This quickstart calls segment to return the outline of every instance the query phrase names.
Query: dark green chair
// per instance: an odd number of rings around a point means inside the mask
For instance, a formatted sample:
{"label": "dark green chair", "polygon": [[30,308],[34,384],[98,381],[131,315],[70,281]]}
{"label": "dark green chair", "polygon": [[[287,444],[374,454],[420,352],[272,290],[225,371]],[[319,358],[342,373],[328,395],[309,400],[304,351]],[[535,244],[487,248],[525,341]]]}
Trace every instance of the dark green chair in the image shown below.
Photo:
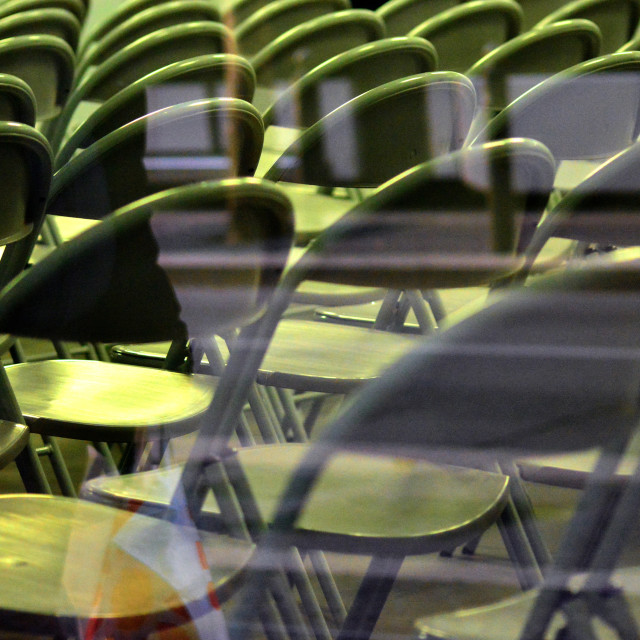
{"label": "dark green chair", "polygon": [[384,20],[387,36],[405,36],[418,25],[444,11],[460,4],[459,0],[388,0],[376,9],[377,15]]}
{"label": "dark green chair", "polygon": [[494,48],[519,35],[521,31],[522,11],[515,0],[474,0],[444,11],[413,28],[407,35],[426,38],[433,44],[438,54],[439,69],[456,71],[463,73],[474,63]]}
{"label": "dark green chair", "polygon": [[636,0],[573,0],[550,14],[535,25],[536,28],[563,20],[581,18],[590,20],[598,26],[602,35],[602,45],[601,49],[603,54],[611,53],[617,50],[634,37],[640,18],[640,2]]}
{"label": "dark green chair", "polygon": [[[130,44],[82,77],[71,93],[59,118],[51,138],[53,148],[57,149],[64,138],[67,129],[78,106],[85,101],[103,102],[142,77],[169,64],[202,55],[225,52],[227,47],[234,47],[229,41],[229,32],[222,24],[211,22],[193,22],[158,30]],[[80,120],[84,120],[84,115],[80,114]]]}
{"label": "dark green chair", "polygon": [[0,121],[10,121],[23,123],[31,126],[35,126],[36,120],[36,98],[28,84],[23,80],[15,76],[7,74],[0,74]]}
{"label": "dark green chair", "polygon": [[437,68],[437,55],[432,45],[420,38],[397,37],[384,39],[358,46],[337,55],[308,72],[279,97],[263,113],[264,127],[275,126],[303,129],[310,126],[335,108],[370,89],[400,78],[432,71]]}
{"label": "dark green chair", "polygon": [[86,13],[86,8],[82,0],[9,0],[0,5],[0,18],[21,12],[39,9],[53,8],[64,9],[70,12],[82,23]]}
{"label": "dark green chair", "polygon": [[58,37],[66,41],[72,49],[76,49],[78,42],[81,24],[76,16],[68,10],[57,8],[27,10],[0,18],[0,39],[16,36],[45,34]]}
{"label": "dark green chair", "polygon": [[250,60],[256,72],[258,86],[272,89],[287,87],[310,70],[337,54],[362,44],[384,38],[384,23],[372,11],[362,10],[347,10],[333,13],[313,19],[288,31],[263,48]]}
{"label": "dark green chair", "polygon": [[553,23],[525,33],[512,39],[488,53],[466,70],[465,75],[472,79],[478,95],[478,102],[481,109],[474,120],[472,131],[478,132],[488,120],[521,95],[543,80],[554,74],[599,55],[601,38],[599,28],[588,20],[576,19]]}
{"label": "dark green chair", "polygon": [[56,156],[56,167],[64,165],[77,150],[86,148],[108,133],[146,114],[171,105],[198,99],[214,97],[232,97],[251,102],[255,86],[255,73],[247,60],[232,54],[210,54],[167,65],[147,75],[123,89],[105,102],[84,121],[69,137]]}
{"label": "dark green chair", "polygon": [[188,22],[208,21],[219,22],[220,18],[219,12],[211,3],[204,0],[179,0],[181,1],[163,2],[157,6],[141,11],[112,29],[99,40],[95,40],[87,47],[78,61],[75,77],[80,78],[90,67],[104,63],[109,57],[140,38],[156,30]]}
{"label": "dark green chair", "polygon": [[234,32],[239,52],[243,55],[249,57],[255,55],[264,47],[268,45],[279,36],[307,21],[333,12],[350,9],[350,0],[275,0],[253,14],[235,27]]}

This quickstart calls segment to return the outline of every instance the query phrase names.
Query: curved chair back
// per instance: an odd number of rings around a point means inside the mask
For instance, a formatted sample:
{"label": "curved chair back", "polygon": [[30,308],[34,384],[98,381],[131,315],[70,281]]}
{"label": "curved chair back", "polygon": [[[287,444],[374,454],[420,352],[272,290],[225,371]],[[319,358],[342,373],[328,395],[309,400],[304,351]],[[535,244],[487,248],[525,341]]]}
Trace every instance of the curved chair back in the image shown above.
{"label": "curved chair back", "polygon": [[0,18],[0,39],[16,36],[45,34],[55,36],[65,40],[74,51],[77,47],[81,24],[75,15],[67,10],[56,8],[38,9],[28,10]]}
{"label": "curved chair back", "polygon": [[165,2],[140,12],[118,25],[93,45],[88,47],[80,59],[76,73],[76,77],[81,77],[90,66],[101,64],[106,61],[109,57],[140,38],[159,29],[190,22],[207,21],[219,22],[220,14],[213,4],[204,0],[176,0],[169,2]]}
{"label": "curved chair back", "polygon": [[388,0],[376,9],[376,14],[384,20],[387,36],[401,36],[407,34],[418,25],[444,11],[460,4],[459,0]]}
{"label": "curved chair back", "polygon": [[139,117],[165,107],[194,100],[215,97],[232,97],[251,102],[255,87],[255,74],[249,62],[233,54],[212,54],[197,57],[168,65],[145,76],[114,95],[94,111],[71,135],[56,155],[56,163],[59,167],[69,160],[76,150],[86,148],[107,134]]}
{"label": "curved chair back", "polygon": [[4,286],[13,277],[22,271],[26,265],[43,220],[46,202],[51,182],[52,170],[52,161],[51,150],[44,136],[30,126],[15,122],[0,122],[0,164],[3,177],[2,184],[3,196],[0,200],[0,244],[12,246],[5,249],[0,262],[0,286]]}
{"label": "curved chair back", "polygon": [[573,0],[545,17],[535,27],[541,27],[562,20],[577,18],[589,19],[599,26],[602,36],[602,45],[601,49],[603,54],[610,53],[616,51],[632,38],[636,31],[640,17],[640,0]]}
{"label": "curved chair back", "polygon": [[461,147],[468,130],[475,107],[475,94],[471,82],[462,75],[452,72],[433,72],[396,80],[366,92],[337,108],[305,131],[301,136],[276,162],[264,176],[275,181],[310,184],[322,186],[375,187],[411,167]]}
{"label": "curved chair back", "polygon": [[308,72],[279,97],[263,114],[265,128],[271,125],[296,128],[307,128],[342,104],[372,88],[400,78],[432,71],[437,68],[437,55],[432,45],[422,38],[395,37],[364,44],[337,55]]}
{"label": "curved chair back", "polygon": [[82,0],[10,0],[0,5],[0,18],[21,12],[30,10],[52,8],[64,9],[75,15],[78,20],[82,23],[86,14],[86,9]]}
{"label": "curved chair back", "polygon": [[18,36],[0,40],[0,68],[5,73],[17,76],[27,83],[35,95],[37,120],[42,121],[50,119],[58,115],[66,101],[70,91],[73,73],[74,55],[70,46],[63,40],[54,36],[44,35],[33,35],[29,36]]}
{"label": "curved chair back", "polygon": [[169,64],[202,55],[225,52],[227,48],[233,47],[230,33],[223,25],[212,22],[193,22],[158,30],[130,44],[112,56],[103,64],[85,74],[74,88],[58,120],[52,140],[52,147],[57,148],[64,136],[67,127],[75,110],[82,101],[89,101],[103,102],[145,75]]}
{"label": "curved chair back", "polygon": [[536,86],[507,107],[491,120],[475,140],[496,139],[523,136],[541,141],[551,150],[557,161],[606,158],[631,145],[640,134],[640,52],[626,52],[604,56],[576,65],[552,77]]}
{"label": "curved chair back", "polygon": [[515,0],[473,0],[447,10],[413,28],[409,33],[410,36],[422,37],[430,41],[435,47],[438,54],[439,68],[462,73],[489,51],[520,34],[523,12]]}
{"label": "curved chair back", "polygon": [[8,121],[24,123],[31,126],[35,126],[36,120],[36,100],[32,90],[25,81],[15,76],[7,74],[0,74],[0,121]]}
{"label": "curved chair back", "polygon": [[290,85],[308,71],[337,54],[359,45],[377,40],[384,37],[384,24],[373,12],[365,10],[346,10],[332,13],[306,22],[280,36],[250,59],[256,73],[258,86],[272,87]]}
{"label": "curved chair back", "polygon": [[[227,331],[255,319],[277,282],[285,264],[293,233],[291,204],[275,186],[255,179],[234,179],[188,185],[161,192],[125,207],[38,263],[28,276],[17,279],[4,294],[7,301],[2,322],[11,327],[39,307],[44,313],[22,325],[20,333],[92,340],[154,341],[181,338],[185,335],[211,337],[215,331]],[[113,314],[113,304],[126,312]]]}
{"label": "curved chair back", "polygon": [[524,33],[493,49],[469,68],[464,74],[473,80],[478,96],[478,100],[489,116],[494,115],[525,92],[549,76],[599,55],[601,38],[599,28],[590,21],[577,19],[557,22]]}
{"label": "curved chair back", "polygon": [[252,174],[258,162],[262,146],[263,128],[260,116],[256,109],[244,101],[231,98],[211,98],[168,107],[135,120],[103,137],[68,162],[55,174],[47,210],[51,214],[96,219],[100,219],[115,209],[161,190],[191,182]]}
{"label": "curved chair back", "polygon": [[235,28],[234,32],[239,52],[246,56],[254,55],[278,37],[293,28],[309,20],[337,11],[350,9],[350,0],[277,0],[271,2],[254,13]]}
{"label": "curved chair back", "polygon": [[159,5],[165,1],[171,0],[125,0],[91,31],[83,37],[78,53],[80,58],[83,55],[85,47],[100,40],[106,35],[116,28],[122,23],[144,10]]}

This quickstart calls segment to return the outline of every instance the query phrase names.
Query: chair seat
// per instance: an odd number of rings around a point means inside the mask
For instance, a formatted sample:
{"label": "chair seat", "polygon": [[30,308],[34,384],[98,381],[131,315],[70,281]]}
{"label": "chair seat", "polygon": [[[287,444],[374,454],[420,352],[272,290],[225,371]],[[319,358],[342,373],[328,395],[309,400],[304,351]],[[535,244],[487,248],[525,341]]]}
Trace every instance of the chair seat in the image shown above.
{"label": "chair seat", "polygon": [[13,461],[18,454],[27,445],[29,438],[29,429],[24,425],[15,423],[4,420],[0,420],[0,470],[9,463]]}
{"label": "chair seat", "polygon": [[[151,625],[170,620],[190,620],[184,604],[207,603],[209,594],[197,588],[197,577],[176,576],[176,566],[193,567],[194,556],[197,552],[189,530],[155,519],[82,501],[58,497],[12,495],[0,497],[0,543],[2,550],[1,607],[2,627],[24,629],[26,619],[32,633],[59,634],[63,629],[70,633],[78,630],[78,621],[90,621],[99,627],[102,621],[109,621],[123,631],[135,631],[138,625]],[[204,532],[200,536],[211,572],[211,581],[221,602],[227,599],[239,580],[252,552],[252,544]],[[181,594],[173,587],[181,581],[185,588]],[[188,591],[195,594],[190,601],[184,593]]]}
{"label": "chair seat", "polygon": [[[420,640],[512,640],[520,637],[521,631],[537,595],[536,589],[495,604],[421,619],[416,622],[417,636]],[[595,618],[593,627],[599,640],[613,640],[619,637],[613,630]],[[557,615],[544,636],[544,640],[552,639],[563,625],[563,617]],[[636,617],[640,612],[640,600],[636,597],[631,599],[627,598]]]}
{"label": "chair seat", "polygon": [[[390,457],[374,457],[342,452],[333,459],[315,489],[299,523],[300,538],[296,538],[297,545],[336,551],[369,554],[382,553],[387,545],[401,555],[431,553],[464,542],[485,530],[499,515],[506,502],[508,479],[503,475]],[[180,476],[181,467],[171,467],[127,476],[97,478],[85,484],[85,496],[93,500],[127,509],[134,508],[149,514],[160,515],[165,511]],[[247,475],[262,514],[268,518],[273,515],[282,492],[307,449],[303,444],[257,446],[238,450],[238,458]],[[210,516],[219,512],[213,496],[209,496],[203,512]]]}
{"label": "chair seat", "polygon": [[97,361],[73,360],[51,360],[7,366],[7,375],[28,425],[35,433],[93,441],[128,442],[169,438],[193,431],[198,425],[198,416],[206,410],[212,397],[214,382],[209,376],[188,376],[172,372]]}

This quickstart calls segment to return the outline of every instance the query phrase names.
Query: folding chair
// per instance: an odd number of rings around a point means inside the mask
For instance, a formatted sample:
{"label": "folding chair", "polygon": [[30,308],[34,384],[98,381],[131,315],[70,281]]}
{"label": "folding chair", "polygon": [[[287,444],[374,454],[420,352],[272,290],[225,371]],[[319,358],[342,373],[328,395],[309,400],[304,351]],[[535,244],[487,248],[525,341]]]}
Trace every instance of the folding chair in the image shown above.
{"label": "folding chair", "polygon": [[85,17],[86,9],[82,0],[9,0],[0,5],[0,18],[22,12],[37,9],[55,8],[64,9],[72,13],[82,23]]}
{"label": "folding chair", "polygon": [[48,130],[53,120],[59,116],[70,92],[73,71],[74,55],[70,46],[63,40],[55,36],[43,35],[33,35],[31,36],[17,36],[0,40],[0,67],[4,73],[14,75],[25,81],[33,92],[36,102],[36,118],[38,125]]}
{"label": "folding chair", "polygon": [[235,27],[234,32],[239,52],[246,57],[253,56],[279,36],[307,21],[333,12],[350,9],[350,3],[346,0],[276,0],[261,8]]}
{"label": "folding chair", "polygon": [[[210,99],[167,108],[131,123],[104,137],[56,172],[46,210],[53,214],[98,220],[114,209],[167,188],[233,175],[250,175],[260,152],[262,128],[258,113],[246,102],[233,99]],[[140,401],[150,406],[136,412],[117,399],[129,396],[124,372],[110,369],[108,362],[65,360],[26,363],[12,367],[9,373],[22,410],[32,425],[32,430],[48,437],[69,437],[98,443],[129,441],[128,449],[133,456],[144,431],[163,449],[171,433],[188,432],[197,427],[196,416],[209,400],[197,386],[187,384],[188,394],[174,386],[170,397],[165,389],[158,398],[141,395]],[[73,381],[92,378],[96,385],[94,401],[85,404],[87,392]],[[56,470],[64,492],[73,494],[62,464],[57,464]],[[99,443],[98,448],[110,469],[115,469],[108,448]],[[121,469],[137,464],[136,459],[125,456]],[[43,398],[57,397],[56,403],[42,402]],[[178,385],[184,385],[184,378],[177,378]],[[130,374],[136,380],[135,368]]]}
{"label": "folding chair", "polygon": [[372,12],[365,10],[346,10],[332,13],[309,21],[281,35],[250,59],[256,73],[258,86],[281,90],[294,82],[308,71],[337,54],[362,44],[380,39],[385,35],[383,22]]}
{"label": "folding chair", "polygon": [[[225,330],[256,319],[279,277],[291,242],[291,207],[277,188],[255,180],[232,180],[219,183],[202,183],[171,190],[132,205],[33,267],[4,291],[2,326],[19,333],[85,340],[134,337],[172,338],[184,334],[187,326],[192,335],[209,336],[209,331]],[[24,496],[2,497],[1,537],[5,550],[18,560],[3,575],[0,627],[5,631],[59,636],[136,637],[192,623],[204,638],[223,638],[224,623],[219,608],[237,589],[252,548],[250,542],[197,530],[184,511],[176,522],[160,521],[67,498]],[[138,368],[139,397],[153,393],[154,383],[144,382],[144,371]],[[37,308],[46,312],[27,327],[20,318]],[[213,378],[207,377],[201,381],[211,398]],[[9,385],[3,386],[3,399],[13,399]],[[61,287],[62,298],[52,294],[54,282]],[[38,598],[27,592],[27,584],[38,589]],[[195,384],[195,377],[175,374]],[[171,373],[157,371],[157,380]],[[118,299],[118,313],[112,305]],[[204,325],[202,311],[208,311]]]}
{"label": "folding chair", "polygon": [[77,150],[86,148],[108,133],[148,113],[172,105],[199,99],[218,97],[232,97],[252,102],[255,86],[255,73],[247,60],[233,54],[212,54],[196,57],[167,65],[142,77],[107,100],[90,115],[76,130],[71,132],[56,156],[56,166],[60,167],[68,161]]}
{"label": "folding chair", "polygon": [[388,0],[376,9],[377,15],[382,18],[385,24],[387,36],[406,36],[414,27],[444,11],[458,5],[458,0]]}
{"label": "folding chair", "polygon": [[456,71],[462,73],[487,53],[498,46],[520,34],[522,18],[522,11],[515,0],[476,0],[448,9],[420,24],[409,31],[408,36],[427,38],[434,46],[438,54],[439,69]]}
{"label": "folding chair", "polygon": [[478,102],[488,117],[491,117],[541,81],[554,74],[599,55],[601,37],[599,29],[593,22],[581,19],[556,22],[527,32],[508,41],[494,49],[481,58],[465,71],[465,75],[472,79],[478,95]]}
{"label": "folding chair", "polygon": [[185,23],[205,21],[219,22],[220,18],[219,12],[211,3],[201,0],[188,0],[184,1],[163,2],[159,5],[139,12],[113,29],[99,40],[95,40],[85,48],[82,57],[79,57],[76,72],[76,78],[82,77],[89,67],[101,64],[111,56],[130,44],[156,30]]}
{"label": "folding chair", "polygon": [[[232,433],[237,421],[243,402],[254,379],[268,383],[285,382],[285,370],[270,370],[279,338],[294,321],[279,320],[298,284],[305,278],[333,282],[396,287],[420,288],[483,281],[517,268],[521,261],[506,245],[514,246],[514,223],[523,215],[539,215],[553,180],[553,165],[550,155],[541,145],[528,141],[508,141],[451,154],[415,168],[376,192],[315,241],[295,267],[288,271],[279,293],[259,326],[239,337],[234,347],[243,349],[240,362],[232,355],[226,368],[242,366],[244,386],[235,385],[217,434]],[[373,593],[368,631],[372,627],[405,555],[437,552],[460,543],[473,531],[476,535],[496,519],[508,500],[501,476],[476,471],[462,472],[425,465],[394,466],[378,460],[347,456],[330,470],[330,478],[315,497],[297,531],[301,549],[343,549],[374,556],[357,603]],[[119,478],[97,479],[87,484],[86,493],[93,499],[125,507],[135,504],[138,508],[157,515],[168,507],[174,487],[194,481],[198,461],[191,458],[184,468],[171,468]],[[258,500],[259,513],[269,521],[285,478],[305,452],[302,445],[279,445],[238,449],[236,456],[246,475],[245,479],[231,456],[220,462],[240,488],[246,481]],[[311,373],[299,375],[295,384],[318,384],[327,391],[354,381],[338,380],[362,348],[358,346],[352,351],[343,353],[340,361],[326,377]],[[224,513],[227,504],[206,499],[206,486],[197,494],[187,488],[186,495],[193,511],[212,518],[218,509]],[[445,519],[432,526],[442,503],[434,504],[429,500],[430,487],[445,498]],[[337,627],[349,628],[359,605],[348,615],[331,609]],[[211,436],[202,430],[192,451],[204,451]],[[347,344],[354,334],[334,325],[334,336]],[[464,494],[455,499],[446,487],[460,479]],[[403,513],[383,521],[378,517],[395,504]],[[524,554],[519,556],[523,582],[531,578]],[[297,336],[306,331],[309,340],[312,323],[304,322]],[[361,332],[373,347],[376,332]],[[245,514],[253,513],[249,502],[240,502]],[[319,356],[326,344],[318,344],[314,355]],[[263,531],[254,519],[254,533]],[[392,559],[383,550],[394,547]],[[462,236],[471,243],[461,247]],[[491,227],[502,231],[492,236]],[[293,366],[303,367],[300,358]],[[420,347],[412,340],[412,350]]]}
{"label": "folding chair", "polygon": [[28,84],[23,80],[15,76],[4,73],[0,75],[0,121],[10,121],[23,123],[31,126],[35,126],[36,118],[36,98]]}
{"label": "folding chair", "polygon": [[562,20],[578,18],[588,19],[597,24],[602,34],[602,54],[615,52],[634,36],[640,16],[640,3],[633,0],[575,0],[564,5],[545,17],[534,27],[541,27]]}
{"label": "folding chair", "polygon": [[77,17],[68,10],[56,8],[28,10],[5,16],[0,19],[0,39],[16,36],[45,34],[61,38],[67,42],[72,49],[76,49],[78,42],[81,24]]}
{"label": "folding chair", "polygon": [[[73,89],[59,117],[51,137],[52,148],[58,150],[76,110],[84,101],[102,102],[149,73],[174,62],[212,53],[223,53],[229,44],[229,32],[222,25],[210,21],[188,23],[158,30],[130,44],[84,76]],[[84,121],[84,115],[80,114],[80,119]]]}

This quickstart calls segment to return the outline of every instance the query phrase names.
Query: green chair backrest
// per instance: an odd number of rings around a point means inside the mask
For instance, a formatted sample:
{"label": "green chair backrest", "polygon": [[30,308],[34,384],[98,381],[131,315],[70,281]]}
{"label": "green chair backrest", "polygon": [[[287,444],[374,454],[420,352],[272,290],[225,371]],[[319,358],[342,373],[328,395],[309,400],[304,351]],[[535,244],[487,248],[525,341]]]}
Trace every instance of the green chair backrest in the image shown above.
{"label": "green chair backrest", "polygon": [[220,17],[219,12],[214,5],[206,0],[176,0],[169,2],[164,2],[158,6],[141,11],[120,24],[93,45],[88,48],[79,60],[76,76],[80,78],[89,66],[100,64],[129,44],[150,33],[159,29],[189,22],[210,21],[218,22]]}
{"label": "green chair backrest", "polygon": [[550,14],[538,23],[536,27],[544,26],[557,21],[576,18],[582,18],[590,20],[597,24],[602,34],[602,45],[601,50],[603,54],[615,52],[632,38],[636,31],[640,17],[640,0],[573,0]]}
{"label": "green chair backrest", "polygon": [[38,9],[28,10],[0,18],[0,39],[16,36],[46,34],[58,37],[66,41],[73,50],[77,47],[81,24],[75,15],[67,10],[56,8]]}
{"label": "green chair backrest", "polygon": [[370,90],[342,105],[304,131],[299,139],[288,148],[264,176],[269,180],[335,187],[375,187],[413,166],[461,147],[467,134],[476,105],[474,89],[470,81],[460,74],[453,72],[432,72],[392,81]]}
{"label": "green chair backrest", "polygon": [[65,9],[74,14],[78,20],[82,23],[86,14],[86,9],[82,0],[8,0],[0,5],[0,18],[20,12],[36,9],[54,8]]}
{"label": "green chair backrest", "polygon": [[376,14],[384,20],[387,36],[399,36],[408,34],[413,28],[443,11],[460,4],[460,0],[389,0],[376,9]]}
{"label": "green chair backrest", "polygon": [[34,93],[26,82],[16,76],[2,73],[0,76],[0,121],[8,121],[24,123],[31,126],[35,126],[36,120],[36,99]]}
{"label": "green chair backrest", "polygon": [[103,102],[145,75],[169,64],[202,55],[225,52],[227,48],[233,49],[232,38],[229,30],[221,24],[208,21],[188,23],[158,30],[141,38],[125,47],[102,64],[85,73],[73,90],[56,124],[56,129],[51,139],[53,148],[57,148],[65,135],[66,128],[74,112],[80,103],[84,101]]}
{"label": "green chair backrest", "polygon": [[434,45],[438,54],[439,68],[462,73],[489,51],[520,34],[522,18],[522,11],[515,0],[473,0],[442,12],[436,16],[420,24],[410,31],[408,35],[426,38]]}
{"label": "green chair backrest", "polygon": [[229,2],[226,8],[223,12],[223,21],[232,28],[234,28],[258,11],[274,0],[238,0]]}
{"label": "green chair backrest", "polygon": [[640,52],[610,54],[581,63],[555,75],[532,88],[494,117],[476,138],[475,142],[521,136],[538,140],[550,149],[557,161],[606,158],[631,145],[640,134]]}
{"label": "green chair backrest", "polygon": [[466,70],[465,74],[473,80],[478,96],[478,101],[491,116],[496,113],[536,84],[554,74],[599,55],[601,38],[599,28],[589,20],[576,19],[558,22],[523,33],[491,51]]}
{"label": "green chair backrest", "polygon": [[263,127],[261,117],[255,108],[247,102],[231,98],[210,98],[167,107],[131,122],[103,137],[72,159],[55,173],[47,209],[48,213],[98,219],[112,211],[133,201],[164,189],[192,182],[230,177],[252,175],[260,156],[263,139]]}
{"label": "green chair backrest", "polygon": [[278,37],[293,28],[311,19],[337,11],[350,9],[350,0],[275,0],[254,13],[240,24],[235,27],[234,32],[239,52],[243,55],[248,56],[254,55]]}
{"label": "green chair backrest", "polygon": [[165,107],[194,100],[215,97],[232,97],[251,102],[255,87],[255,73],[247,60],[233,54],[210,54],[171,64],[145,76],[111,97],[86,119],[71,135],[56,156],[56,165],[60,167],[69,160],[76,150],[86,148],[107,134],[139,117]]}
{"label": "green chair backrest", "polygon": [[36,116],[38,121],[48,120],[58,115],[66,101],[71,88],[74,62],[74,54],[68,43],[58,37],[47,35],[27,35],[7,38],[0,40],[0,68],[5,73],[17,76],[29,85],[36,99]]}
{"label": "green chair backrest", "polygon": [[306,22],[280,36],[254,56],[250,60],[256,72],[257,84],[266,87],[289,86],[308,71],[337,54],[362,44],[383,38],[385,34],[383,21],[372,12],[365,10],[346,10],[332,13]]}
{"label": "green chair backrest", "polygon": [[399,78],[434,71],[437,66],[437,55],[432,45],[424,39],[404,37],[384,39],[358,46],[335,56],[308,72],[276,100],[263,114],[265,128],[271,125],[298,128],[307,128],[342,104],[375,87]]}

